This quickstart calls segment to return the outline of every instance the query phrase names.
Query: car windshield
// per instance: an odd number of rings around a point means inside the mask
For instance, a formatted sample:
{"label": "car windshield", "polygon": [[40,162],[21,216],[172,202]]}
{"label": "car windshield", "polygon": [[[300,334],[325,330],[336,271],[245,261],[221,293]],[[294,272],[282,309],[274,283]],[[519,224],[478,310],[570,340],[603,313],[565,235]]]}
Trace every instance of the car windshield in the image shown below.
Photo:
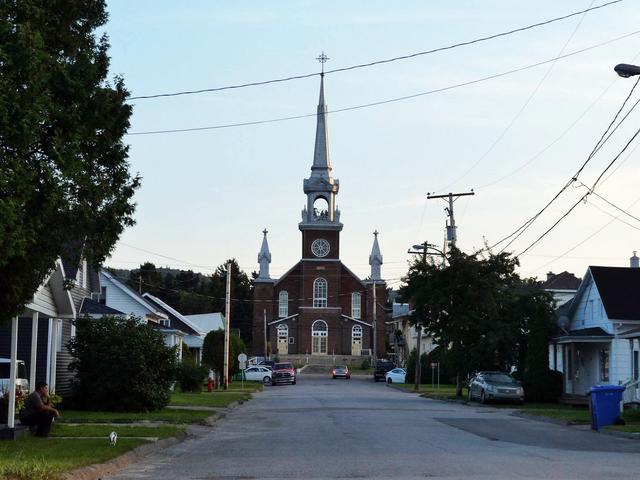
{"label": "car windshield", "polygon": [[347,367],[343,366],[336,366],[335,369],[337,371],[342,371],[346,370]]}
{"label": "car windshield", "polygon": [[515,379],[509,375],[505,374],[498,373],[494,374],[486,374],[485,376],[485,380],[489,382],[502,383],[516,383]]}
{"label": "car windshield", "polygon": [[293,369],[292,364],[290,363],[276,363],[274,369],[278,370],[281,369]]}

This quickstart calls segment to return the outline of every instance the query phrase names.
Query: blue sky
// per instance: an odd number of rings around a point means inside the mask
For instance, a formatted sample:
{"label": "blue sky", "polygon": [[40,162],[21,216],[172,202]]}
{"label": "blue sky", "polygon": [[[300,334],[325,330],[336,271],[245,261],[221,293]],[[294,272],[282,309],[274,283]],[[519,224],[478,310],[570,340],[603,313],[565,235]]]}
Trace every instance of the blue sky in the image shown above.
{"label": "blue sky", "polygon": [[[425,240],[442,244],[445,224],[444,203],[426,200],[426,193],[475,190],[477,196],[460,199],[455,205],[460,247],[467,251],[498,240],[524,222],[548,201],[586,158],[634,82],[615,76],[614,64],[640,62],[640,34],[556,62],[478,84],[379,106],[329,115],[330,146],[335,177],[341,180],[337,203],[342,213],[341,259],[358,274],[366,276],[374,228],[380,231],[379,241],[384,256],[383,275],[395,286],[406,271],[407,247]],[[133,96],[214,87],[319,71],[315,58],[323,49],[330,58],[328,69],[423,51],[539,22],[603,3],[589,0],[520,2],[504,1],[465,2],[307,1],[139,1],[109,1],[107,32],[111,41],[112,73],[122,76]],[[268,227],[273,276],[281,275],[300,258],[299,213],[305,202],[302,185],[312,163],[315,122],[314,117],[269,124],[195,132],[129,137],[131,169],[144,177],[137,195],[136,226],[127,229],[106,265],[131,269],[143,261],[206,272],[233,256],[247,272],[255,269],[262,229]],[[326,96],[330,110],[410,95],[518,68],[601,43],[637,30],[638,10],[628,1],[522,33],[440,53],[326,76]],[[319,77],[283,83],[166,99],[135,100],[131,132],[208,126],[315,113]],[[633,250],[640,249],[639,222],[625,216],[613,220],[620,212],[593,196],[521,259],[521,274],[543,276],[548,271],[569,270],[581,277],[588,265],[626,265]],[[619,159],[620,168],[597,190],[602,196],[640,216],[638,151]],[[581,174],[582,182],[591,183],[638,127],[640,117],[635,111]],[[516,253],[524,249],[579,197],[582,189],[573,187],[512,246]],[[139,249],[156,252],[176,260],[148,254]]]}

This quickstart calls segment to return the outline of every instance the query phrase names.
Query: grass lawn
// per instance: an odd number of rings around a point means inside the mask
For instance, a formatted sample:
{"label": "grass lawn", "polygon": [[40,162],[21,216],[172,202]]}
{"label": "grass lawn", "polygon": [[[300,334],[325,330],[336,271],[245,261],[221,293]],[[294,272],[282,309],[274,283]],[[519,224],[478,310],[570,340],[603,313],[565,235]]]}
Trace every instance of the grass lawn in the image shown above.
{"label": "grass lawn", "polygon": [[52,437],[98,437],[102,436],[106,439],[111,432],[115,430],[118,435],[118,439],[125,437],[151,437],[164,438],[178,436],[185,429],[171,425],[154,427],[140,426],[114,425],[93,425],[89,424],[79,425],[67,425],[55,422],[49,435]]}
{"label": "grass lawn", "polygon": [[170,405],[177,406],[196,406],[219,407],[225,407],[236,401],[245,401],[249,399],[251,395],[247,392],[241,391],[216,391],[214,392],[190,393],[173,393],[171,396]]}
{"label": "grass lawn", "polygon": [[563,420],[571,423],[586,424],[591,423],[591,415],[587,409],[573,408],[569,406],[554,404],[550,404],[550,406],[542,408],[536,408],[535,405],[530,406],[518,407],[518,411],[530,415],[540,416],[559,420]]}
{"label": "grass lawn", "polygon": [[126,423],[146,421],[158,421],[172,423],[204,423],[204,420],[212,415],[212,411],[163,409],[155,412],[134,413],[128,412],[104,412],[69,410],[65,410],[61,411],[61,417],[55,421],[63,423],[65,422],[72,423]]}
{"label": "grass lawn", "polygon": [[[228,387],[228,391],[253,392],[263,391],[263,386],[262,382],[246,381],[242,385],[242,382],[236,381],[230,383]],[[217,390],[215,393],[219,392],[221,390]]]}
{"label": "grass lawn", "polygon": [[[433,388],[431,384],[421,384],[418,393],[428,398],[441,398],[452,399],[459,398],[455,396],[455,385],[447,384],[441,384],[439,388],[436,384]],[[401,388],[410,392],[415,393],[414,384],[408,384],[392,384],[396,387]],[[463,388],[463,394],[466,392]]]}
{"label": "grass lawn", "polygon": [[30,437],[24,439],[0,442],[0,478],[6,478],[18,480],[50,480],[55,479],[58,473],[88,465],[103,462],[123,454],[141,444],[146,443],[145,440],[127,438],[119,439],[115,446],[111,446],[106,439],[70,439],[40,438]]}

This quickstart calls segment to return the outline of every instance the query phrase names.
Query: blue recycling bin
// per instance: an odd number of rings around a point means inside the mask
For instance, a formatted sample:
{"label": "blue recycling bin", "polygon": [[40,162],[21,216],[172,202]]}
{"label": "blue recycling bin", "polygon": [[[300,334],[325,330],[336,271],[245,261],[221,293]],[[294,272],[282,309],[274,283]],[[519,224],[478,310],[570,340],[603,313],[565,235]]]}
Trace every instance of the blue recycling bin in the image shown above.
{"label": "blue recycling bin", "polygon": [[613,385],[597,385],[590,388],[590,401],[592,420],[592,429],[598,430],[603,426],[614,424],[620,418],[622,397],[625,387]]}

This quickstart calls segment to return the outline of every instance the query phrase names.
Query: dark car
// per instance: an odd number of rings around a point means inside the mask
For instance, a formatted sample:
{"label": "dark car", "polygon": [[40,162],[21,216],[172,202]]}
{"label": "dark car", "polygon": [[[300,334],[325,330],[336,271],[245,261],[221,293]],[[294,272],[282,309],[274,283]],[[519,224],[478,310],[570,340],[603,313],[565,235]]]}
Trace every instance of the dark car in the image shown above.
{"label": "dark car", "polygon": [[350,379],[350,372],[347,366],[345,365],[343,366],[337,366],[333,368],[332,373],[332,377],[333,379],[340,378]]}
{"label": "dark car", "polygon": [[395,368],[395,364],[388,360],[379,360],[375,362],[373,379],[376,382],[380,380],[385,380],[385,374],[389,371]]}
{"label": "dark car", "polygon": [[293,366],[290,362],[283,362],[281,363],[275,363],[273,368],[272,379],[272,385],[275,386],[281,383],[288,383],[294,385],[296,384],[296,372]]}
{"label": "dark car", "polygon": [[468,397],[470,401],[476,399],[483,403],[491,401],[503,401],[519,403],[520,404],[524,402],[524,390],[519,382],[510,375],[506,373],[495,371],[486,371],[482,372],[478,372],[472,379],[469,385]]}

